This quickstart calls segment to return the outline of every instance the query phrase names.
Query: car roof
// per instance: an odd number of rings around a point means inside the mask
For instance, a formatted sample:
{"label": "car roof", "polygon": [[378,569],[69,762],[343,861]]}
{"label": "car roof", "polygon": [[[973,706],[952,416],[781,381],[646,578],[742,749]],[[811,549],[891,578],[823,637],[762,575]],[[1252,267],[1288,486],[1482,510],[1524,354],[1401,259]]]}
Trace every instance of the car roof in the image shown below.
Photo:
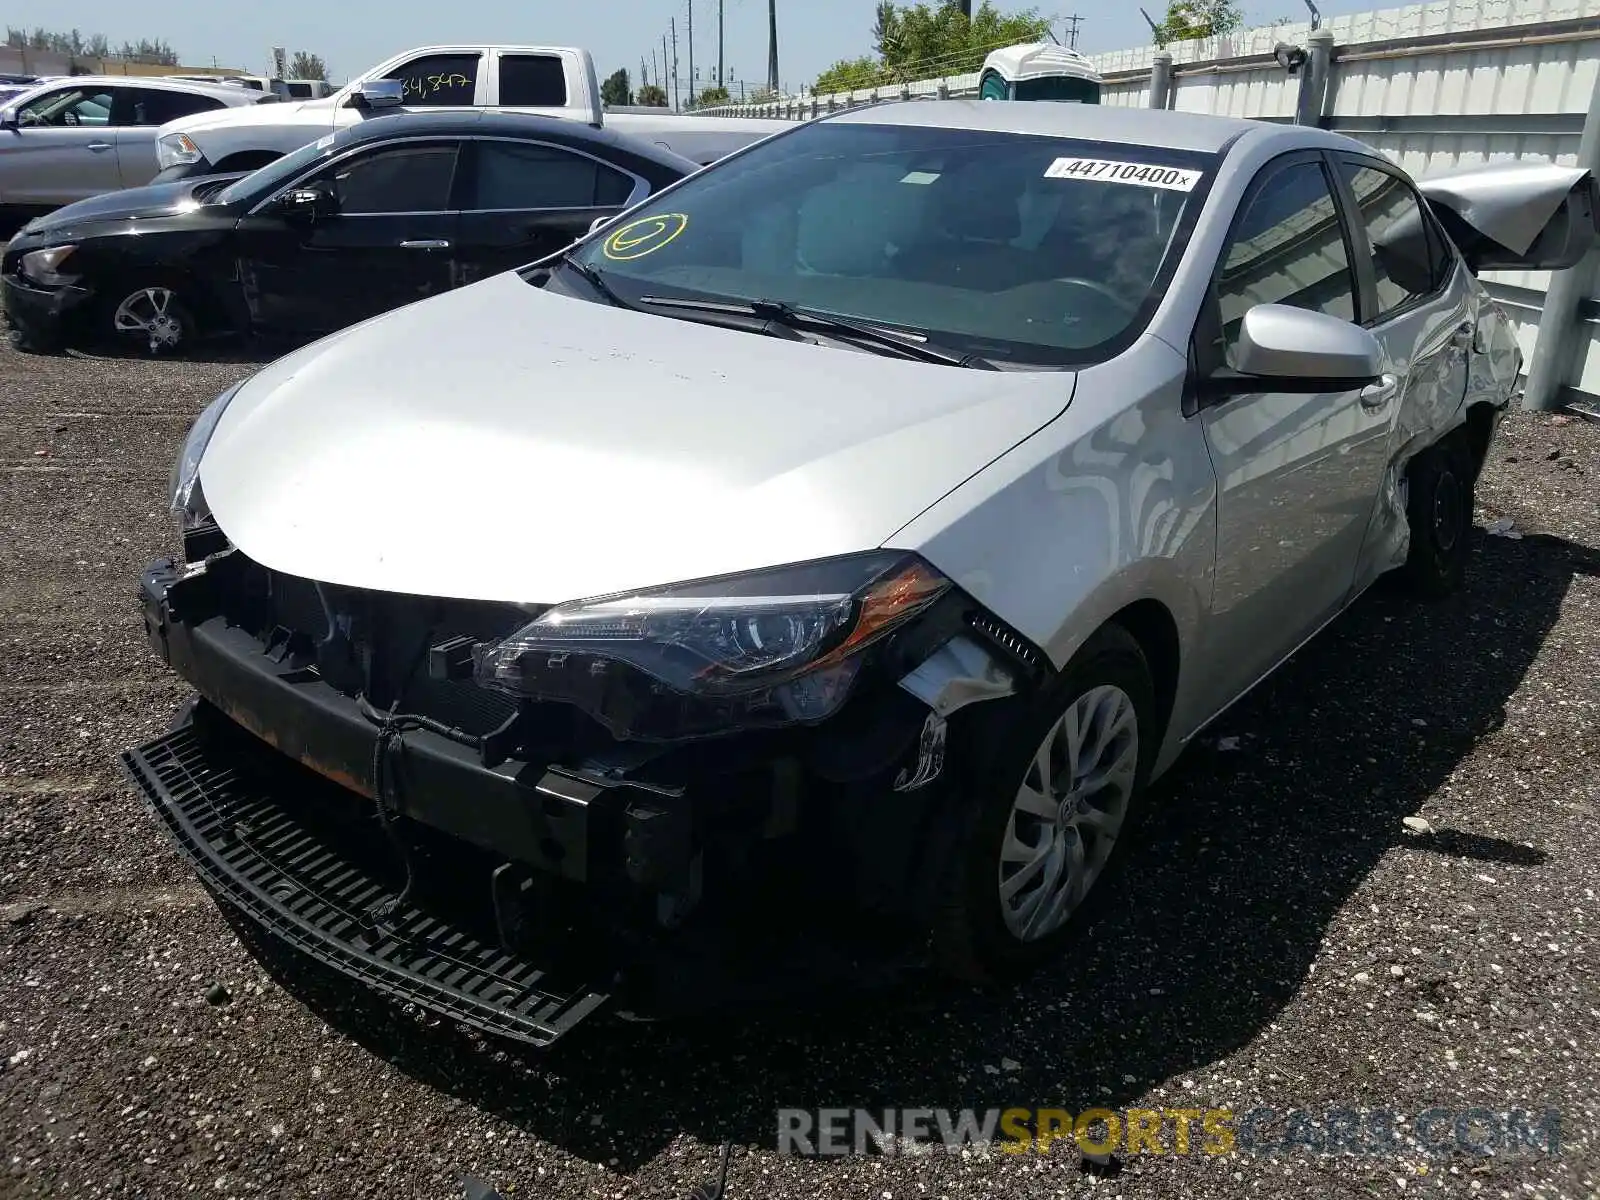
{"label": "car roof", "polygon": [[164,76],[88,75],[53,78],[30,86],[30,91],[40,91],[62,85],[81,86],[128,86],[214,96],[235,103],[260,102],[260,94],[219,80],[215,83],[194,81]]}
{"label": "car roof", "polygon": [[598,148],[613,146],[662,165],[690,173],[699,169],[700,164],[645,139],[586,124],[575,119],[516,112],[445,108],[422,112],[386,112],[344,129],[337,136],[336,144],[342,147],[380,138],[419,135],[455,136],[492,135],[531,139],[546,138]]}
{"label": "car roof", "polygon": [[1346,147],[1350,140],[1312,127],[1288,126],[1245,119],[1166,110],[1107,105],[1040,102],[1002,102],[954,99],[927,101],[895,101],[846,111],[824,119],[833,122],[931,127],[1069,138],[1211,153],[1218,153],[1244,138],[1271,138],[1298,145]]}

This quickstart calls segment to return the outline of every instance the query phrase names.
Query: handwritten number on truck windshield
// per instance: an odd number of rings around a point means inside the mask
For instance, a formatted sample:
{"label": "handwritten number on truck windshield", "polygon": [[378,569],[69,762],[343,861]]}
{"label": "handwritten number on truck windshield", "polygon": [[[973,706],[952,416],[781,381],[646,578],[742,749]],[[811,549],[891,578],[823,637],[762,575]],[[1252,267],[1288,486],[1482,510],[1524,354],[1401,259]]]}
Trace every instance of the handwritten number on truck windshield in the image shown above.
{"label": "handwritten number on truck windshield", "polygon": [[[403,78],[403,98],[409,102],[421,101],[460,89],[466,89],[470,92],[474,85],[473,78],[458,72],[409,75]],[[471,102],[470,94],[463,98],[455,98],[460,102]]]}

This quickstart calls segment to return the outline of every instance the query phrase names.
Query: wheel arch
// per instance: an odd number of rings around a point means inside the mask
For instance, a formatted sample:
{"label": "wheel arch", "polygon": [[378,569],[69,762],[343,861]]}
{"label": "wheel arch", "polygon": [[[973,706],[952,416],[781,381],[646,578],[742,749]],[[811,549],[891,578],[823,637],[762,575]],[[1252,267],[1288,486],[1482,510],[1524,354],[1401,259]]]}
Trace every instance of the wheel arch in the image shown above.
{"label": "wheel arch", "polygon": [[1182,648],[1178,624],[1170,609],[1158,599],[1146,598],[1132,602],[1112,615],[1102,626],[1115,625],[1123,629],[1138,643],[1150,669],[1152,685],[1157,705],[1158,731],[1163,742],[1169,732],[1177,697]]}

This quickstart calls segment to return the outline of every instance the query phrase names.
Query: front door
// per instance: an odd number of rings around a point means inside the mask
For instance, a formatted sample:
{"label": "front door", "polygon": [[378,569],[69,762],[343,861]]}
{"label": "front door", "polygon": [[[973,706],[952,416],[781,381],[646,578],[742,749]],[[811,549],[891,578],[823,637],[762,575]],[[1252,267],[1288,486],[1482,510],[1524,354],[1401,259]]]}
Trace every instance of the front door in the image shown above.
{"label": "front door", "polygon": [[5,203],[23,206],[55,207],[118,189],[121,185],[112,113],[117,105],[119,88],[97,84],[59,86],[17,109],[18,127],[0,130],[0,196]]}
{"label": "front door", "polygon": [[586,233],[597,217],[614,215],[627,204],[642,181],[592,157],[559,145],[487,138],[467,142],[461,169],[467,182],[462,207],[457,260],[461,284],[535,261],[562,249]]}
{"label": "front door", "polygon": [[236,234],[240,280],[253,327],[261,333],[319,335],[449,289],[458,219],[450,200],[459,143],[445,138],[384,143],[333,161],[291,186],[304,187],[316,182],[333,190],[338,212],[309,223],[276,215],[271,202],[241,221]]}
{"label": "front door", "polygon": [[[1272,392],[1230,397],[1202,410],[1199,417],[1218,482],[1218,541],[1212,617],[1202,669],[1214,681],[1218,694],[1230,698],[1251,685],[1336,613],[1348,595],[1383,469],[1397,391],[1381,388],[1304,395]],[[1284,157],[1265,167],[1243,204],[1215,283],[1212,314],[1197,337],[1197,359],[1228,363],[1244,314],[1259,303],[1287,304],[1357,321],[1357,281],[1328,169],[1316,153]]]}

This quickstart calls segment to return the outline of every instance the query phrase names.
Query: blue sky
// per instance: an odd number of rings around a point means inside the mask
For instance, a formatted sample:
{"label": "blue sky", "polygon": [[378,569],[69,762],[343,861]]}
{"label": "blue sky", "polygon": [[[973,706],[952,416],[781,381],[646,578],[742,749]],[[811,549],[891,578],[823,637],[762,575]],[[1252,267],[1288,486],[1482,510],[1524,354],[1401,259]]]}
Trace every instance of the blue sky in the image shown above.
{"label": "blue sky", "polygon": [[[274,44],[321,53],[334,80],[342,80],[407,47],[429,43],[478,40],[587,46],[603,75],[621,65],[637,77],[641,58],[659,49],[670,18],[677,17],[680,73],[688,78],[687,0],[568,0],[564,3],[529,3],[525,0],[480,0],[444,5],[435,0],[270,0],[266,3],[225,4],[212,0],[168,0],[143,6],[115,0],[5,0],[3,22],[21,27],[76,25],[83,33],[102,32],[113,42],[163,37],[192,65],[222,64],[263,71]],[[778,0],[780,67],[785,84],[807,82],[834,60],[869,52],[873,0]],[[1058,16],[1083,13],[1079,48],[1093,53],[1144,44],[1149,37],[1136,0],[1041,0],[1039,11]],[[724,0],[726,63],[737,77],[762,82],[766,72],[766,0]],[[715,67],[717,0],[694,0],[696,68]],[[1265,24],[1279,17],[1305,19],[1304,0],[1244,0],[1249,24]],[[1390,6],[1396,0],[1318,0],[1326,17]],[[1000,0],[1003,12],[1029,6],[1026,0]],[[1157,19],[1165,0],[1143,0]]]}

